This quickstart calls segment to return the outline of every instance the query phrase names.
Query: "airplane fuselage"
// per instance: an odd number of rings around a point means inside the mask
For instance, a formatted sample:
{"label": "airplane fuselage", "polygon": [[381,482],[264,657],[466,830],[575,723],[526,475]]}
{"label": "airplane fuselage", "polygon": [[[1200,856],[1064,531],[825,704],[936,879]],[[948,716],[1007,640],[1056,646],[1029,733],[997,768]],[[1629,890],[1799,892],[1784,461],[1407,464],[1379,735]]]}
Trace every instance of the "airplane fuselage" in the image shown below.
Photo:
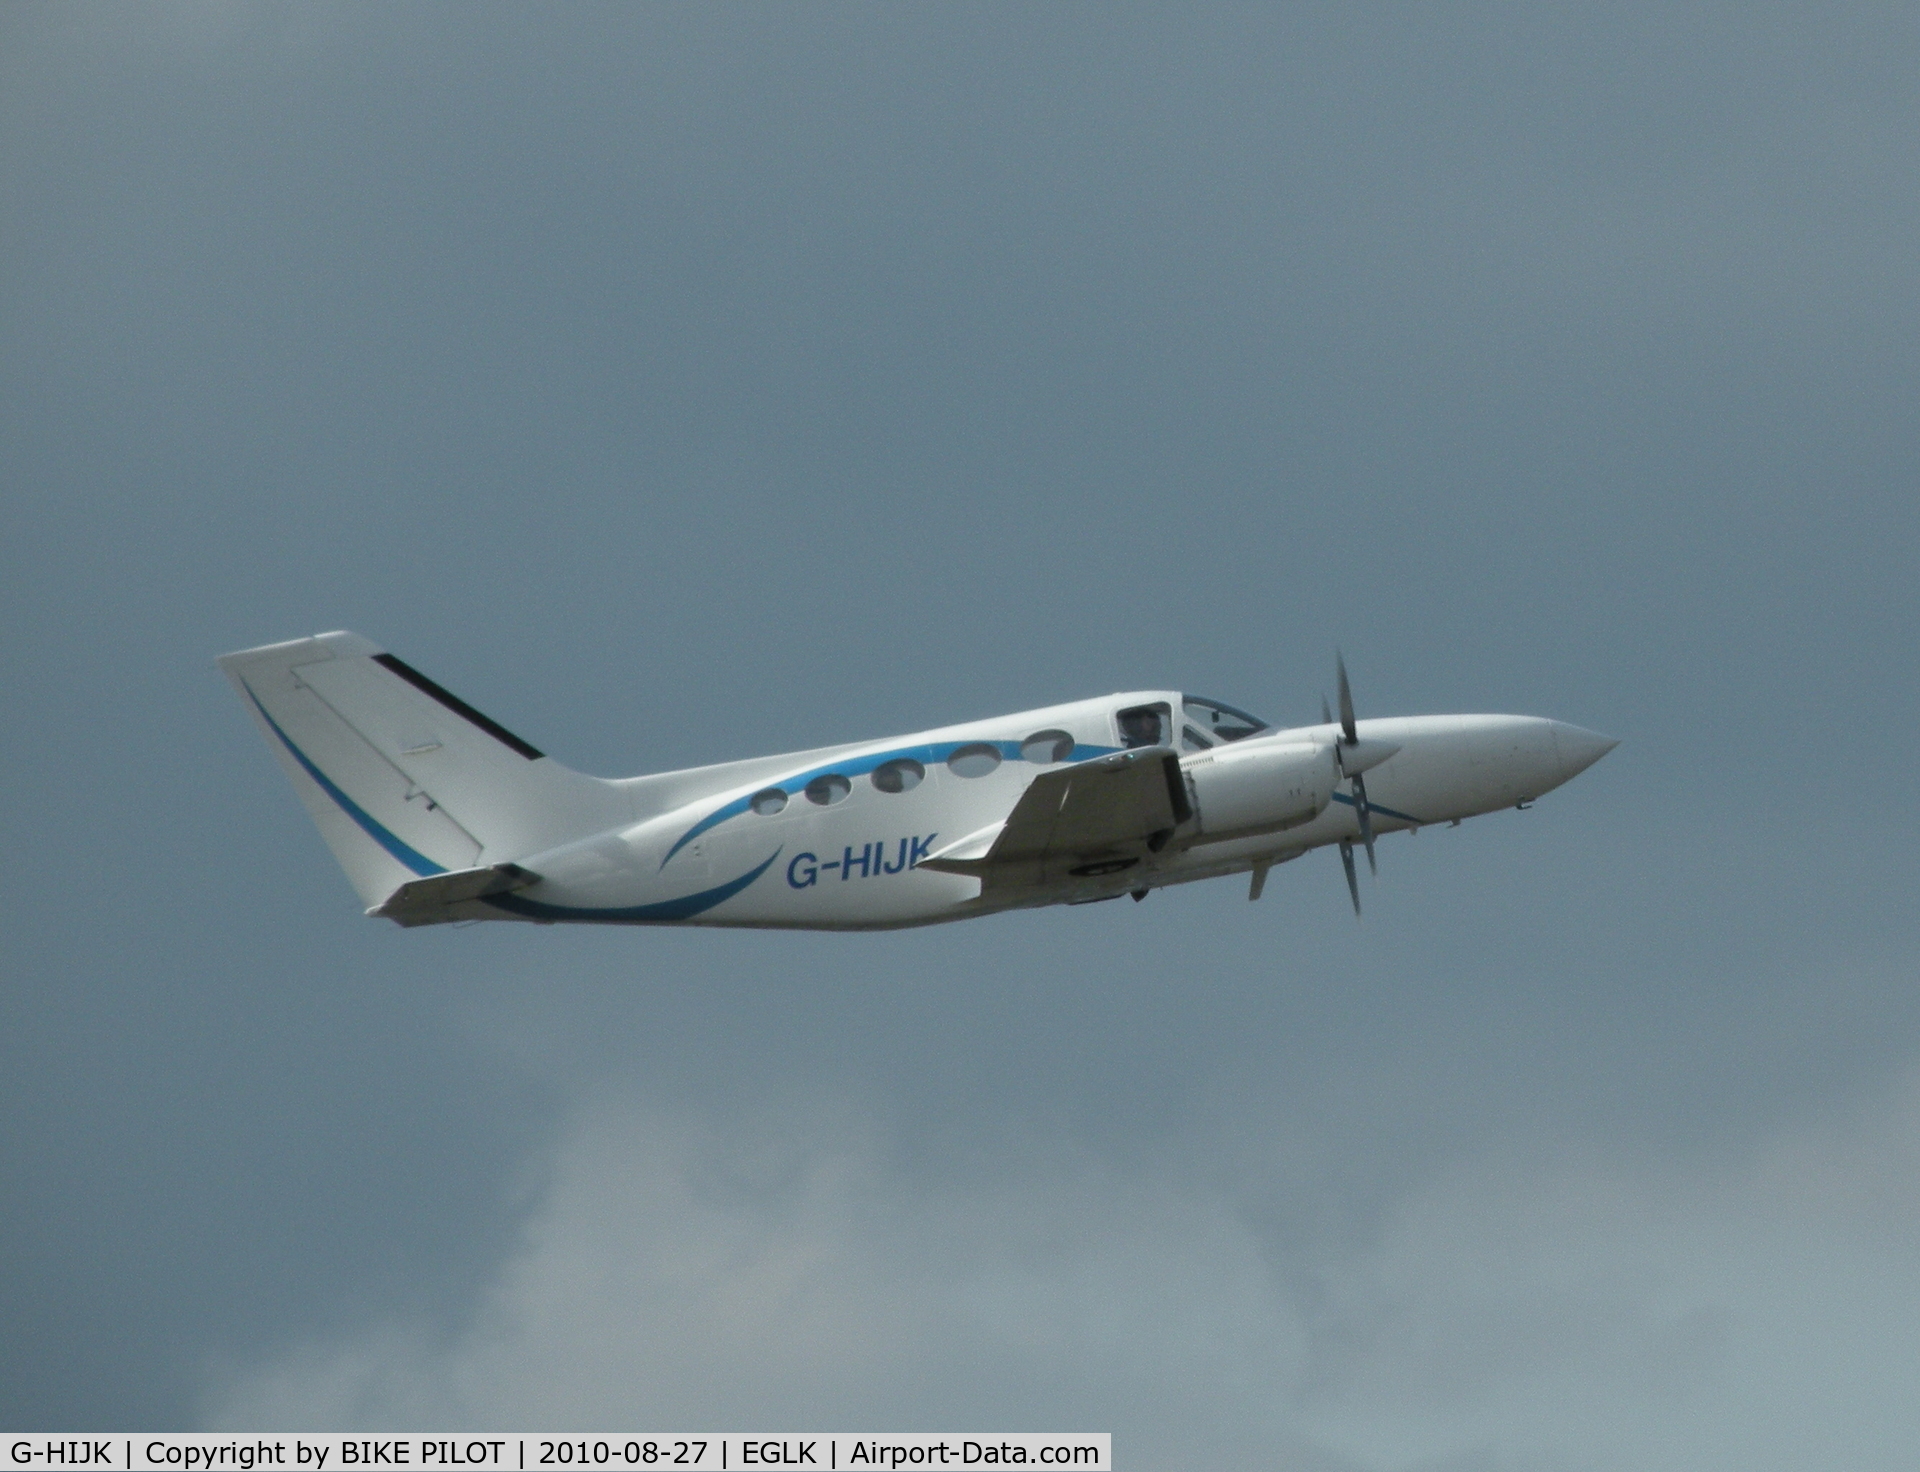
{"label": "airplane fuselage", "polygon": [[1417,716],[1356,721],[1341,669],[1341,721],[1279,730],[1219,702],[1170,691],[1134,691],[874,741],[610,781],[571,771],[370,641],[344,631],[242,651],[221,660],[368,911],[411,927],[471,919],[846,930],[920,926],[1017,908],[1095,901],[1250,870],[1256,898],[1271,867],[1322,845],[1340,846],[1358,909],[1352,845],[1383,833],[1458,820],[1537,799],[1605,754],[1612,740],[1550,719],[1497,715]]}
{"label": "airplane fuselage", "polygon": [[[746,781],[609,834],[522,860],[543,882],[491,903],[529,919],[649,922],[654,905],[687,906],[684,922],[710,925],[821,929],[870,929],[923,925],[1015,908],[1086,902],[1279,864],[1316,848],[1359,839],[1359,820],[1351,795],[1336,788],[1314,816],[1277,831],[1215,837],[1205,833],[1206,804],[1162,846],[1115,856],[1129,861],[1103,873],[1052,875],[1045,882],[995,887],[973,876],[921,868],[926,858],[1004,817],[1045,764],[1019,755],[1032,733],[1056,729],[1074,737],[1068,761],[1087,762],[1127,751],[1113,723],[1116,711],[1164,703],[1181,710],[1177,692],[1133,692],[796,758],[783,770],[757,772]],[[1400,750],[1365,775],[1376,834],[1452,822],[1532,801],[1586,767],[1612,743],[1580,729],[1542,718],[1498,715],[1435,715],[1361,720],[1360,738],[1394,743]],[[1340,730],[1332,724],[1259,733],[1229,747],[1236,757],[1252,757],[1263,747],[1334,749]],[[873,772],[902,759],[919,764],[925,775],[910,791],[884,791],[872,781]],[[777,812],[755,811],[753,795],[776,790],[787,797]],[[1211,759],[1209,751],[1187,751],[1180,758],[1183,772]],[[979,754],[971,765],[952,756],[975,747],[990,747],[999,760]]]}

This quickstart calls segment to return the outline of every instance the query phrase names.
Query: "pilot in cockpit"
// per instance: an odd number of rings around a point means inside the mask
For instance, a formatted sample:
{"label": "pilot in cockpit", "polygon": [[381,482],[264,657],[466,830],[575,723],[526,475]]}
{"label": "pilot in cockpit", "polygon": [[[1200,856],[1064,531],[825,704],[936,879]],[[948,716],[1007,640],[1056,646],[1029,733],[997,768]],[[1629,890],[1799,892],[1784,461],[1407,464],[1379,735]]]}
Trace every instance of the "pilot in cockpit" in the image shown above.
{"label": "pilot in cockpit", "polygon": [[1123,710],[1118,713],[1117,720],[1124,745],[1129,748],[1160,746],[1164,741],[1166,706],[1142,706]]}

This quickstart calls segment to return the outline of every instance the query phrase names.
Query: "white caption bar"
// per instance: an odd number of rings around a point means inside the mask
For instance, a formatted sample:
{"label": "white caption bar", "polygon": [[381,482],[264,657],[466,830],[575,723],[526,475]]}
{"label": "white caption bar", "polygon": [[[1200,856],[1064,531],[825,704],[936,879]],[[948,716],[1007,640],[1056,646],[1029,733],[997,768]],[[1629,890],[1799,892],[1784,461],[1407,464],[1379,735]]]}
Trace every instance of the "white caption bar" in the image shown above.
{"label": "white caption bar", "polygon": [[825,1472],[942,1468],[1070,1468],[1085,1472],[1111,1472],[1111,1433],[1063,1434],[825,1433],[572,1433],[407,1434],[398,1436],[177,1434],[101,1435],[0,1433],[6,1467],[45,1472],[245,1472],[282,1468],[319,1472],[383,1472],[387,1469],[502,1469],[506,1472],[646,1468],[734,1472],[743,1468],[821,1469]]}

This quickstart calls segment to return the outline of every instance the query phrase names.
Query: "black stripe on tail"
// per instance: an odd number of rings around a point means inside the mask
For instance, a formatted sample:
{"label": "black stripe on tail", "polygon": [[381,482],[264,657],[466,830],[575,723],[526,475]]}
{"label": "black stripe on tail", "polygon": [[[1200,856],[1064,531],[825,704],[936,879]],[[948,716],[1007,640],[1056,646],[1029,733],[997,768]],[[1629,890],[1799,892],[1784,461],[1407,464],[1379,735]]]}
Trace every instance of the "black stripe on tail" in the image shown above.
{"label": "black stripe on tail", "polygon": [[544,753],[510,732],[392,654],[380,653],[371,656],[376,662],[528,760],[542,759]]}

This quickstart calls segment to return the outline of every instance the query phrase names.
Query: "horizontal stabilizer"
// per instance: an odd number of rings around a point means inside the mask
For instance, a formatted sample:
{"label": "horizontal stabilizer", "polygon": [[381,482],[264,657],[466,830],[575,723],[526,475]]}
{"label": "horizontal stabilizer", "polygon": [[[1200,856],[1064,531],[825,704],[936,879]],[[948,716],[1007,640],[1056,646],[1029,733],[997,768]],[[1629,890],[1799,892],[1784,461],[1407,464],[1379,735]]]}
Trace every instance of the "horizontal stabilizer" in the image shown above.
{"label": "horizontal stabilizer", "polygon": [[393,919],[405,927],[430,924],[463,917],[447,913],[455,905],[524,888],[538,882],[541,876],[510,862],[491,866],[465,869],[413,880],[401,885],[380,905],[369,910],[368,915]]}

